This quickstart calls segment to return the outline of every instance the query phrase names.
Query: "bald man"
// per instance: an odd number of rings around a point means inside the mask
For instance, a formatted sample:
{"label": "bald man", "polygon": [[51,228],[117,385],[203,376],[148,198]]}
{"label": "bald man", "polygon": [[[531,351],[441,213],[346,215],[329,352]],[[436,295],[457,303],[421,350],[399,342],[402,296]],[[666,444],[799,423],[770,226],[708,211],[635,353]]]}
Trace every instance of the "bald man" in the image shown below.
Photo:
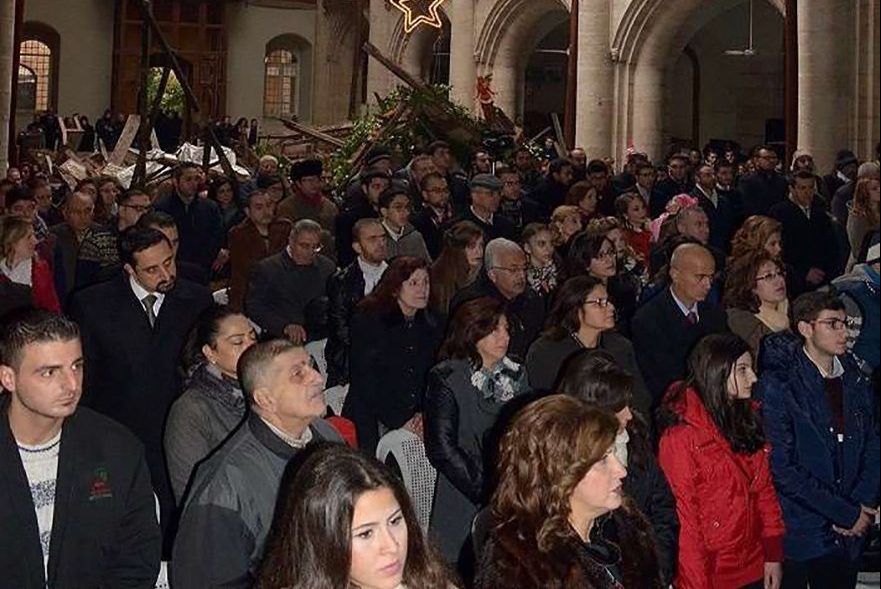
{"label": "bald man", "polygon": [[706,302],[717,269],[713,256],[703,245],[688,243],[679,246],[673,253],[671,261],[670,286],[638,310],[632,322],[633,341],[638,363],[650,391],[656,407],[670,384],[684,378],[688,355],[695,344],[706,335],[727,331],[726,314],[721,306]]}
{"label": "bald man", "polygon": [[84,192],[75,192],[66,199],[63,208],[64,222],[50,228],[51,233],[57,237],[55,253],[56,259],[55,276],[56,290],[63,306],[68,295],[76,285],[76,271],[80,247],[84,239],[93,231],[100,228],[94,221],[95,202],[92,196]]}

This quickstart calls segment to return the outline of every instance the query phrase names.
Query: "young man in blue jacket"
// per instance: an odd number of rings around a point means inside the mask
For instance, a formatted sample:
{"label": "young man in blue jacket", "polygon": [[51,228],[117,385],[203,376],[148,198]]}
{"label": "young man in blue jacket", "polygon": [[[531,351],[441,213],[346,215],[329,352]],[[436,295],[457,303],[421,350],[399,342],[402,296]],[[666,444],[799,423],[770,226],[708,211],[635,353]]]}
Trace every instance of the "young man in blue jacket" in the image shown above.
{"label": "young man in blue jacket", "polygon": [[873,418],[871,385],[847,352],[846,314],[843,304],[834,293],[814,292],[800,296],[792,305],[792,330],[798,337],[787,334],[767,338],[763,344],[762,375],[758,384],[758,397],[763,400],[764,425],[771,448],[771,467],[786,526],[783,589],[845,589],[855,587],[859,560],[867,533],[877,514],[880,478],[878,428]]}

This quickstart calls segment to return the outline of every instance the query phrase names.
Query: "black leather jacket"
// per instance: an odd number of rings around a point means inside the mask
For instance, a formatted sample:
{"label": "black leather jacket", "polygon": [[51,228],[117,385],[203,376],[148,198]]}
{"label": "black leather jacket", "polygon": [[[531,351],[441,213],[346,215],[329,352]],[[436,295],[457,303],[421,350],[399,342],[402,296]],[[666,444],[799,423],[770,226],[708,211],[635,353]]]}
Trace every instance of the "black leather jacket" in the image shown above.
{"label": "black leather jacket", "polygon": [[328,315],[328,339],[325,352],[328,373],[327,386],[330,387],[349,383],[349,371],[350,323],[355,307],[364,297],[365,280],[357,261],[338,271],[328,279],[327,288],[329,302]]}

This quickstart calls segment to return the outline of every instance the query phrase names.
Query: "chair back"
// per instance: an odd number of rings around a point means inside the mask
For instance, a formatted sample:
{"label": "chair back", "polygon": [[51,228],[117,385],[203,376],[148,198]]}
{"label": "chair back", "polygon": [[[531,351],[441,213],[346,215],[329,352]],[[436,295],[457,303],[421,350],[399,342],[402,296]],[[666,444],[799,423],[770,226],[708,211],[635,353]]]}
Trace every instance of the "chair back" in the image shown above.
{"label": "chair back", "polygon": [[437,476],[437,472],[427,458],[424,444],[420,438],[412,432],[402,429],[387,432],[380,440],[377,447],[377,458],[385,464],[390,455],[394,458],[400,469],[403,481],[413,503],[416,514],[424,531],[428,529]]}

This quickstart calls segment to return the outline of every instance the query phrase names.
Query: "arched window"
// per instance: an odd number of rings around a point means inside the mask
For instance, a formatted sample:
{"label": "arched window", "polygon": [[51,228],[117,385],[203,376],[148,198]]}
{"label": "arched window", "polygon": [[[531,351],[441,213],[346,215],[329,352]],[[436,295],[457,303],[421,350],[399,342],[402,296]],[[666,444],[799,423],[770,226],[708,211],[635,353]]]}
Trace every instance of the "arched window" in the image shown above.
{"label": "arched window", "polygon": [[38,40],[30,39],[22,42],[20,48],[20,64],[35,77],[35,93],[34,110],[47,110],[51,105],[53,70],[52,72],[53,58],[52,51],[48,45]]}
{"label": "arched window", "polygon": [[17,81],[17,92],[16,105],[17,110],[36,111],[37,77],[33,70],[24,65],[19,65]]}
{"label": "arched window", "polygon": [[431,69],[429,73],[429,80],[431,84],[440,84],[445,85],[449,84],[450,71],[451,35],[450,25],[448,20],[444,17],[444,24],[432,48],[432,60]]}
{"label": "arched window", "polygon": [[300,65],[298,56],[294,51],[288,48],[275,48],[267,51],[265,61],[264,116],[289,117],[296,117],[299,113],[299,91]]}

